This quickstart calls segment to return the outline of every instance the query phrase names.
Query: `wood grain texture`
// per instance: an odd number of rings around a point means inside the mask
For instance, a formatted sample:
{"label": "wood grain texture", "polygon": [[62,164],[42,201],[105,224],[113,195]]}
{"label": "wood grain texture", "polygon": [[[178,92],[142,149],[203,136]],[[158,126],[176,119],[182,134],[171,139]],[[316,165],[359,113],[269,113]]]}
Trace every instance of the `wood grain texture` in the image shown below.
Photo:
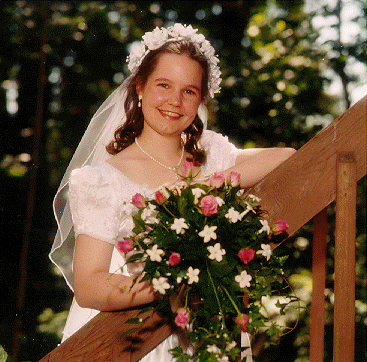
{"label": "wood grain texture", "polygon": [[326,261],[327,239],[327,209],[325,208],[313,218],[313,228],[312,253],[312,276],[313,280],[312,289],[312,295],[310,319],[310,361],[315,362],[324,362],[324,352],[325,320],[325,297]]}
{"label": "wood grain texture", "polygon": [[[354,152],[356,160],[356,176],[357,180],[366,175],[366,113],[367,95],[306,144],[289,159],[272,172],[250,191],[262,199],[261,203],[263,208],[268,214],[268,219],[272,223],[280,219],[286,220],[290,226],[289,231],[290,236],[305,224],[334,200],[336,196],[336,167],[337,153],[343,151]],[[120,312],[102,312],[76,333],[42,359],[41,362],[69,362],[96,361],[100,362],[109,361],[129,361],[134,362],[146,354],[168,336],[171,332],[171,327],[161,316],[155,315],[154,319],[148,320],[145,331],[137,335],[135,339],[121,337],[122,333],[132,326],[125,324],[127,319],[135,316],[137,311],[122,311]]]}
{"label": "wood grain texture", "polygon": [[344,152],[339,154],[337,165],[336,204],[335,256],[334,269],[335,278],[334,287],[335,298],[334,303],[334,362],[354,362],[355,340],[355,256],[356,224],[356,207],[357,191],[356,164],[353,153],[349,152]]}
{"label": "wood grain texture", "polygon": [[[149,319],[145,323],[143,328],[139,331],[128,336],[122,336],[123,332],[135,326],[130,324],[125,323],[128,319],[136,317],[139,309],[116,312],[101,312],[72,336],[44,357],[40,362],[82,362],[86,361],[111,362],[134,362],[139,360],[172,333],[171,327],[165,318],[156,313]],[[148,314],[144,314],[138,316],[144,318],[152,313]]]}
{"label": "wood grain texture", "polygon": [[358,102],[302,147],[289,159],[272,172],[251,190],[262,199],[261,204],[264,210],[268,211],[270,224],[280,219],[286,220],[290,226],[288,231],[291,236],[295,232],[322,210],[335,200],[336,194],[336,167],[337,153],[343,151],[354,152],[356,158],[357,180],[367,174],[366,157],[366,123],[367,117],[366,113],[367,95]]}

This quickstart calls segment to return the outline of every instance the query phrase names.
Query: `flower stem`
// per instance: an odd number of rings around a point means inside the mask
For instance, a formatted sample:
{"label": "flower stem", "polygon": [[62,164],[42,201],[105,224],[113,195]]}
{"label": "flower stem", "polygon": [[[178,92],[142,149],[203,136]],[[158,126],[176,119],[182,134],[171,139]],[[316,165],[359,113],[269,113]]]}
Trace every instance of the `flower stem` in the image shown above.
{"label": "flower stem", "polygon": [[211,275],[208,264],[206,261],[207,267],[207,271],[212,285],[213,289],[217,302],[220,311],[222,326],[224,328],[226,327],[224,321],[224,315],[221,306],[218,294],[217,295],[217,291],[215,287],[214,282]]}
{"label": "flower stem", "polygon": [[162,204],[164,205],[162,205],[167,212],[174,218],[176,218],[176,217],[171,211],[167,209],[166,205]]}
{"label": "flower stem", "polygon": [[226,293],[228,297],[235,309],[239,316],[240,314],[241,316],[241,313],[239,309],[234,301],[225,287],[222,287],[223,289]]}

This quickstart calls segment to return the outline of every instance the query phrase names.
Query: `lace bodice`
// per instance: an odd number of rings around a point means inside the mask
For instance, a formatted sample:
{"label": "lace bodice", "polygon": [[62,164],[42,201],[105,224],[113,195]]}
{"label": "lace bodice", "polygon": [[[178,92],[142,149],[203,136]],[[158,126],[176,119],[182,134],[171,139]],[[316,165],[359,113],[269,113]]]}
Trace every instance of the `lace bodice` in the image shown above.
{"label": "lace bodice", "polygon": [[[131,203],[132,195],[140,193],[147,197],[153,196],[155,190],[143,185],[137,184],[107,162],[103,162],[96,166],[88,166],[72,171],[69,182],[69,200],[76,235],[83,233],[115,245],[120,238],[127,238],[132,232],[133,224],[132,217],[135,208]],[[234,166],[239,150],[229,142],[227,137],[211,131],[204,131],[200,142],[207,154],[207,160],[201,169],[203,178],[217,171],[222,171]],[[100,312],[97,310],[80,307],[74,297],[63,335],[63,341],[74,333]],[[174,332],[158,346],[142,358],[141,362],[171,361],[169,350],[183,343]],[[133,276],[142,272],[143,264],[139,263],[126,266],[124,257],[114,248],[111,260],[110,272]],[[242,334],[243,345],[250,346],[247,334]],[[251,362],[251,350],[248,350],[247,362]]]}
{"label": "lace bodice", "polygon": [[[87,166],[73,171],[70,178],[69,187],[69,197],[74,226],[75,234],[86,234],[104,241],[114,244],[120,239],[129,237],[133,226],[132,215],[134,211],[134,207],[131,203],[132,196],[138,192],[147,197],[152,197],[155,190],[132,181],[117,169],[108,163],[104,162],[96,166]],[[207,160],[202,169],[202,174],[206,176],[218,171],[228,169],[234,165],[238,150],[234,145],[229,142],[228,138],[212,131],[205,131],[200,142],[207,154]]]}

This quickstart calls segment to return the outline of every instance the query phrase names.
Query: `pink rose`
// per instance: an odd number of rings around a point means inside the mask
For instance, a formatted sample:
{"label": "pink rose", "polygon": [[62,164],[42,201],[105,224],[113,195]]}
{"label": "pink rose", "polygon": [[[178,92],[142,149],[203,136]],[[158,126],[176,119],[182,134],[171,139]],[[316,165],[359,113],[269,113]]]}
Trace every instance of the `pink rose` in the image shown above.
{"label": "pink rose", "polygon": [[285,220],[278,220],[273,228],[273,231],[275,231],[275,234],[279,234],[285,232],[289,227],[289,226]]}
{"label": "pink rose", "polygon": [[199,206],[202,212],[205,216],[211,216],[217,213],[218,211],[218,204],[216,198],[212,195],[207,195],[202,198]]}
{"label": "pink rose", "polygon": [[125,253],[130,251],[132,250],[134,246],[133,245],[133,241],[129,239],[124,240],[118,241],[117,245],[117,249],[120,251]]}
{"label": "pink rose", "polygon": [[144,197],[139,193],[136,193],[132,198],[132,204],[138,207],[139,208],[144,208],[146,205],[146,201]]}
{"label": "pink rose", "polygon": [[181,165],[180,169],[182,173],[182,176],[188,178],[188,177],[192,177],[194,165],[193,162],[186,161]]}
{"label": "pink rose", "polygon": [[245,249],[241,249],[238,254],[239,258],[241,259],[244,264],[246,264],[254,258],[255,254],[255,250],[254,250],[250,248],[243,248]]}
{"label": "pink rose", "polygon": [[242,332],[248,332],[248,327],[247,329],[246,325],[249,321],[248,316],[247,318],[246,314],[242,314],[241,316],[237,316],[236,321],[236,322],[240,327]]}
{"label": "pink rose", "polygon": [[166,199],[163,194],[159,191],[157,191],[155,192],[155,196],[156,202],[160,205],[162,205],[166,200]]}
{"label": "pink rose", "polygon": [[225,181],[225,180],[224,176],[222,172],[215,172],[210,178],[209,180],[210,186],[217,188],[221,187]]}
{"label": "pink rose", "polygon": [[229,184],[234,187],[239,185],[241,180],[241,178],[240,174],[233,171],[231,171],[227,179],[228,184]]}
{"label": "pink rose", "polygon": [[179,327],[183,328],[188,324],[190,315],[189,316],[189,312],[184,308],[180,308],[178,311],[178,313],[175,319],[175,324]]}
{"label": "pink rose", "polygon": [[176,265],[181,262],[181,257],[179,253],[174,253],[170,255],[169,260],[169,265],[172,266]]}

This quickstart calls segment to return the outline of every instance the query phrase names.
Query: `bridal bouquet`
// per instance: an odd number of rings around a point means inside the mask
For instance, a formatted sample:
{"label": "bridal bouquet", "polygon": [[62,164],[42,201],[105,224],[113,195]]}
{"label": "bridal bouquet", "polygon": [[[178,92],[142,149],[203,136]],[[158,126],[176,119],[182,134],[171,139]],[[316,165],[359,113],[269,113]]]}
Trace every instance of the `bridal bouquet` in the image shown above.
{"label": "bridal bouquet", "polygon": [[[280,332],[280,328],[265,315],[262,308],[262,297],[284,294],[284,277],[282,267],[287,257],[278,257],[273,254],[270,243],[274,237],[285,239],[287,226],[286,221],[279,221],[270,228],[259,205],[260,199],[240,189],[240,175],[232,172],[226,180],[220,171],[211,176],[207,185],[194,183],[193,164],[186,161],[180,168],[182,180],[171,187],[161,187],[155,194],[155,199],[147,199],[137,193],[131,201],[139,210],[133,217],[134,225],[134,236],[118,243],[119,250],[126,253],[127,263],[145,262],[142,281],[148,280],[161,297],[158,303],[152,308],[153,312],[169,307],[172,314],[172,321],[177,327],[186,329],[194,348],[193,352],[184,351],[180,345],[170,351],[174,358],[179,361],[237,361],[241,354],[241,346],[238,338],[242,332],[255,333],[259,328],[266,329],[270,335]],[[278,303],[279,313],[283,314],[287,303]],[[134,318],[127,323],[143,322],[138,318]],[[139,328],[131,328],[125,334],[133,333]]]}

